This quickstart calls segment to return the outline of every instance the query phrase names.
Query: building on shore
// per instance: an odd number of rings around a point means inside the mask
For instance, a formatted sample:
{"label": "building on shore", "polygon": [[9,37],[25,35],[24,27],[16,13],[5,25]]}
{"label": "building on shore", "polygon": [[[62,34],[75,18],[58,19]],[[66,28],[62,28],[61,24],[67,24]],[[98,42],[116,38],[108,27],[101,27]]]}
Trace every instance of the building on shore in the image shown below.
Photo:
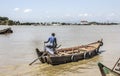
{"label": "building on shore", "polygon": [[88,25],[89,23],[89,22],[84,20],[79,22],[81,23],[79,24],[84,25]]}

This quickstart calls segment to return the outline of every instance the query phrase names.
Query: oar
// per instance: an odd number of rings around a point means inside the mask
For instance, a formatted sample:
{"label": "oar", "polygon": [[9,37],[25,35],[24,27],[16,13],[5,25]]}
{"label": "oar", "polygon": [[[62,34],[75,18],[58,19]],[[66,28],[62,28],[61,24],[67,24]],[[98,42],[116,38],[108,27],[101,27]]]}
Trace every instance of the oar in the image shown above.
{"label": "oar", "polygon": [[29,65],[31,65],[39,59],[47,53],[45,52],[43,52],[43,54],[30,63]]}
{"label": "oar", "polygon": [[[43,56],[44,54],[41,55],[41,56],[37,58],[28,65],[31,65]],[[44,52],[45,50],[45,42],[44,44]]]}
{"label": "oar", "polygon": [[62,46],[60,45],[55,48],[57,49]]}
{"label": "oar", "polygon": [[120,57],[112,69],[113,71],[115,67],[116,66],[120,59]]}
{"label": "oar", "polygon": [[41,56],[39,57],[30,63],[29,65],[31,65],[35,62],[40,58],[43,56]]}
{"label": "oar", "polygon": [[[31,65],[39,59],[45,54],[43,53],[42,55],[30,63],[29,65]],[[44,51],[45,49],[45,43],[44,45]],[[59,47],[55,47],[58,48],[62,45],[57,46]]]}

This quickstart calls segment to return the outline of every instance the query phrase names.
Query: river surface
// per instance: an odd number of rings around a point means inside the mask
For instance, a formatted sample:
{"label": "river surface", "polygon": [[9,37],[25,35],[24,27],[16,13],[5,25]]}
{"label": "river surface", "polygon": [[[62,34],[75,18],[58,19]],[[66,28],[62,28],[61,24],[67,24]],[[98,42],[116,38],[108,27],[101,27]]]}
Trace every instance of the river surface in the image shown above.
{"label": "river surface", "polygon": [[[4,35],[0,35],[0,76],[101,76],[101,74],[97,65],[98,62],[102,62],[102,63],[110,68],[113,68],[114,65],[120,56],[120,26],[116,26],[112,25],[113,26],[109,26],[105,25],[107,26],[11,26],[14,32],[11,34]],[[104,44],[100,49],[100,51],[104,51],[102,53],[90,59],[82,60],[77,62],[73,62],[65,64],[54,66],[47,64],[43,64],[38,61],[33,64],[34,65],[29,66],[29,62],[30,64],[35,58],[36,60],[37,56],[35,52],[35,48],[40,48],[38,49],[43,50],[44,48],[43,42],[46,41],[52,32],[56,33],[57,41],[58,39],[58,44],[59,44],[63,45],[59,48],[69,47],[74,46],[87,44],[98,40],[102,38],[103,38],[103,42]],[[8,27],[9,26],[0,26],[0,30],[1,29]]]}

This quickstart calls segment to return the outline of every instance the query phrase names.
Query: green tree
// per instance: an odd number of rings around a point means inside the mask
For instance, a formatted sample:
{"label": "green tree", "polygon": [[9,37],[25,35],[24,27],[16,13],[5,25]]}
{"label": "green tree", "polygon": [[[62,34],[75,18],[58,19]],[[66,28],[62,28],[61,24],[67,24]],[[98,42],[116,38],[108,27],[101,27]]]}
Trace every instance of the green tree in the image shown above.
{"label": "green tree", "polygon": [[14,25],[14,21],[10,20],[8,21],[8,25]]}

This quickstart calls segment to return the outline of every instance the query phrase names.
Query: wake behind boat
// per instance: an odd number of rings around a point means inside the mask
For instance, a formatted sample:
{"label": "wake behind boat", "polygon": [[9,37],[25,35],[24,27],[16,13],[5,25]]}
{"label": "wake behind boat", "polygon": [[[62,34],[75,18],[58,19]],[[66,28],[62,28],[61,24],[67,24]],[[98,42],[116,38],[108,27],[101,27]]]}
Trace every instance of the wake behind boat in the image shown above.
{"label": "wake behind boat", "polygon": [[47,52],[46,54],[44,50],[44,53],[43,51],[39,51],[39,49],[36,49],[36,52],[40,61],[43,63],[48,63],[49,64],[56,65],[65,63],[72,62],[84,59],[93,57],[99,53],[99,50],[100,48],[103,44],[102,40],[103,39],[99,40],[96,42],[91,43],[86,45],[77,46],[68,48],[63,48],[56,50],[56,53],[55,54],[51,54]]}

